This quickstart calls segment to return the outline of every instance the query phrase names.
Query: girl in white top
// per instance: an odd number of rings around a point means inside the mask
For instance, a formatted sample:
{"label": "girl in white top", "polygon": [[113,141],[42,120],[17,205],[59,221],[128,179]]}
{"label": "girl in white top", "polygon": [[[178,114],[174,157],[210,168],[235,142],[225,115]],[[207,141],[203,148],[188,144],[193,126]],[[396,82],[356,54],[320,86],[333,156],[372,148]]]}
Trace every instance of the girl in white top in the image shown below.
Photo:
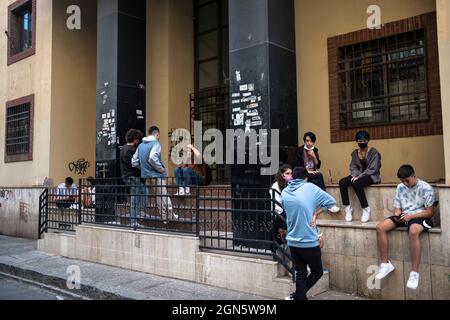
{"label": "girl in white top", "polygon": [[[276,176],[276,179],[271,188],[270,193],[272,200],[276,201],[274,208],[274,211],[279,215],[286,219],[283,208],[281,206],[281,192],[286,188],[288,184],[292,179],[292,167],[289,165],[283,165],[279,170]],[[282,244],[284,235],[286,232],[286,227],[284,222],[277,215],[274,220],[275,224],[274,230],[276,234],[277,243]]]}

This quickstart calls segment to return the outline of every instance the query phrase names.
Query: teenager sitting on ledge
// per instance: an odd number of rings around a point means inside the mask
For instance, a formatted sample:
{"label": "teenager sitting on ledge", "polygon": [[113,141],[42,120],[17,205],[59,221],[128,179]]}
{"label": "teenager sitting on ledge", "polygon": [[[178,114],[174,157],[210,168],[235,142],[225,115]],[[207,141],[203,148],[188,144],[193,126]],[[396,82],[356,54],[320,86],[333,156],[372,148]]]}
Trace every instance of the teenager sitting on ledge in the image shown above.
{"label": "teenager sitting on ledge", "polygon": [[407,283],[407,287],[413,290],[417,290],[419,283],[419,267],[421,258],[420,235],[424,232],[428,232],[433,226],[432,218],[434,213],[434,208],[437,204],[434,190],[429,184],[417,178],[413,167],[409,165],[403,165],[398,172],[398,177],[402,183],[397,188],[393,204],[395,209],[394,215],[378,225],[377,230],[378,246],[382,262],[379,272],[376,277],[379,280],[383,279],[396,269],[388,259],[388,242],[387,233],[397,228],[403,227],[407,227],[409,231],[412,269],[409,279]]}
{"label": "teenager sitting on ledge", "polygon": [[350,223],[353,219],[353,209],[350,203],[348,189],[351,185],[352,186],[360,202],[362,210],[363,209],[361,222],[366,223],[370,220],[371,212],[364,190],[367,187],[373,184],[379,184],[381,181],[380,173],[381,165],[381,154],[374,148],[369,148],[368,144],[370,140],[370,136],[368,132],[364,131],[360,131],[356,135],[355,139],[358,144],[359,148],[353,152],[351,156],[350,171],[351,175],[343,179],[339,182],[341,195],[343,204],[345,207],[345,220]]}

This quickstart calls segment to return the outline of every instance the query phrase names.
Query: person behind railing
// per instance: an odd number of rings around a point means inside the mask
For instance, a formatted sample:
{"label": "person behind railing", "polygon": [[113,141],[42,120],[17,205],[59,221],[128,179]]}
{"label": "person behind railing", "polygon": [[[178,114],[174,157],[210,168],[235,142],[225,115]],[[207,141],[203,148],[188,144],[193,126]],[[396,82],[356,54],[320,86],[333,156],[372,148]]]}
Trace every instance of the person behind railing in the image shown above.
{"label": "person behind railing", "polygon": [[141,170],[132,166],[132,159],[137,150],[138,146],[144,135],[140,130],[130,129],[126,134],[126,144],[120,147],[120,161],[121,177],[125,184],[130,187],[131,201],[131,226],[135,228],[139,227],[137,220],[137,216],[138,212],[141,216],[145,216],[146,200],[147,196],[145,184],[141,180]]}
{"label": "person behind railing", "polygon": [[59,184],[57,187],[57,191],[56,206],[59,208],[67,208],[76,209],[76,205],[78,194],[78,189],[74,182],[73,178],[67,176],[64,183]]}
{"label": "person behind railing", "polygon": [[276,214],[274,218],[274,231],[275,241],[280,245],[282,245],[286,232],[287,228],[283,218],[286,219],[286,216],[284,210],[281,206],[281,192],[286,188],[288,184],[292,179],[292,167],[286,164],[281,166],[276,176],[276,178],[272,186],[270,191],[271,199],[275,201],[273,208]]}
{"label": "person behind railing", "polygon": [[369,206],[364,189],[365,188],[373,184],[377,184],[381,182],[380,172],[381,166],[381,154],[374,148],[369,148],[368,144],[370,140],[370,136],[368,132],[364,131],[360,131],[356,135],[355,139],[360,149],[355,150],[351,155],[350,170],[351,175],[343,179],[339,182],[341,195],[343,204],[345,207],[345,220],[350,223],[353,219],[353,209],[350,203],[348,189],[351,185],[352,186],[360,202],[362,210],[362,217],[361,222],[366,223],[370,220],[371,214],[371,209]]}
{"label": "person behind railing", "polygon": [[189,196],[191,192],[190,190],[190,186],[194,186],[205,185],[206,181],[206,165],[204,161],[203,157],[199,150],[192,145],[190,143],[187,147],[187,151],[188,153],[187,158],[190,159],[190,163],[181,165],[174,170],[174,173],[179,190],[175,195],[178,196]]}
{"label": "person behind railing", "polygon": [[84,208],[95,208],[95,179],[92,177],[88,177],[86,180],[88,185],[82,187],[82,203]]}
{"label": "person behind railing", "polygon": [[171,200],[167,195],[167,171],[161,157],[161,151],[162,147],[160,141],[160,129],[154,126],[149,129],[149,136],[143,139],[132,159],[132,166],[141,170],[141,178],[145,179],[148,187],[156,187],[156,195],[157,205],[164,223],[167,224],[172,219],[178,219],[178,215],[173,212],[173,208]]}
{"label": "person behind railing", "polygon": [[[307,300],[307,292],[319,281],[323,274],[323,269],[321,257],[321,248],[319,242],[319,236],[316,224],[317,218],[322,212],[321,208],[331,208],[336,205],[336,200],[330,195],[315,185],[307,182],[308,176],[308,171],[304,168],[295,168],[293,172],[293,179],[283,191],[281,195],[281,203],[286,213],[288,231],[286,240],[290,249],[295,268],[296,292],[287,297],[286,300]],[[307,274],[307,269],[308,265],[311,271],[309,277]]]}
{"label": "person behind railing", "polygon": [[433,225],[432,217],[433,217],[435,208],[438,204],[435,193],[432,186],[425,182],[417,178],[413,167],[409,165],[403,165],[398,171],[397,175],[401,182],[398,186],[396,192],[393,205],[395,209],[394,216],[390,217],[377,226],[377,232],[378,246],[382,263],[375,279],[382,280],[396,269],[388,259],[388,241],[387,234],[394,229],[404,227],[408,228],[411,254],[411,262],[412,268],[407,285],[408,289],[417,290],[419,283],[419,270],[421,258],[421,247],[420,236],[423,232],[427,232],[432,229]]}

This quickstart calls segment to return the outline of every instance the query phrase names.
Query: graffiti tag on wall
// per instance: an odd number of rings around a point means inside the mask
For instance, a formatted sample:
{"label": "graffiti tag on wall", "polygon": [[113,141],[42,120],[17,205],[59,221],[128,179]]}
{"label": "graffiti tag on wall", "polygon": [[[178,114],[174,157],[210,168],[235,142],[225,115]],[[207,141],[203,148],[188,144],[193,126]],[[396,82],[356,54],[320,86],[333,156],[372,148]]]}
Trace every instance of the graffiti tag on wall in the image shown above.
{"label": "graffiti tag on wall", "polygon": [[90,163],[83,158],[76,161],[69,163],[68,167],[70,171],[71,172],[77,175],[85,175],[87,170],[90,166]]}
{"label": "graffiti tag on wall", "polygon": [[20,202],[20,220],[26,223],[28,222],[29,216],[29,204],[28,204],[24,202]]}
{"label": "graffiti tag on wall", "polygon": [[0,200],[4,200],[7,201],[13,198],[13,192],[10,190],[0,190]]}

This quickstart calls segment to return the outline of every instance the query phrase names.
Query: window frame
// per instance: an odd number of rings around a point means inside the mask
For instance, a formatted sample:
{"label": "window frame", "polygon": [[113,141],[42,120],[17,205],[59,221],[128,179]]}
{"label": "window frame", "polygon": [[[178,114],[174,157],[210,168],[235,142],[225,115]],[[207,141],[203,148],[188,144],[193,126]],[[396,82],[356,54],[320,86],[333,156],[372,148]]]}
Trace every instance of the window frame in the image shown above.
{"label": "window frame", "polygon": [[[34,99],[35,101],[34,95],[30,95],[24,97],[6,102],[5,115],[5,135],[4,142],[5,140],[4,149],[4,155],[5,163],[13,163],[31,161],[33,160],[33,154],[34,122]],[[29,152],[25,153],[13,155],[7,155],[7,132],[8,128],[7,123],[7,118],[8,110],[10,109],[25,104],[29,104],[30,108],[30,114],[29,119],[30,123],[29,144]]]}
{"label": "window frame", "polygon": [[[439,135],[443,134],[441,99],[440,90],[439,59],[437,37],[437,25],[436,12],[430,12],[420,15],[384,24],[380,29],[365,29],[332,37],[327,39],[328,52],[329,95],[330,133],[332,143],[348,142],[353,141],[355,132],[359,130],[365,130],[369,131],[374,140]],[[427,120],[421,120],[417,119],[387,123],[367,124],[356,125],[349,128],[344,127],[341,122],[340,91],[339,58],[340,48],[348,46],[398,35],[424,29],[425,65],[425,75],[427,98],[427,111],[429,116]]]}
{"label": "window frame", "polygon": [[[421,122],[426,122],[430,120],[427,78],[427,56],[426,37],[424,29],[418,29],[416,30],[392,36],[354,44],[338,48],[338,54],[339,58],[338,62],[340,66],[339,75],[345,75],[345,84],[342,83],[343,80],[339,76],[339,86],[340,90],[339,101],[341,118],[340,123],[341,129],[349,129],[358,128],[362,126],[368,127],[372,127],[402,123]],[[412,50],[423,50],[423,54],[419,56],[405,58],[401,59],[403,63],[416,62],[418,72],[422,61],[424,68],[424,77],[425,89],[416,92],[410,91],[405,93],[395,92],[391,92],[390,85],[390,73],[389,69],[390,65],[394,65],[398,66],[396,61],[389,61],[388,56],[398,53]],[[390,101],[395,97],[404,97],[414,95],[412,94],[425,95],[425,103],[426,109],[421,118],[413,119],[392,119],[392,108],[408,105],[408,110],[414,102],[402,103],[394,103]],[[362,69],[362,81],[372,81],[371,89],[372,93],[374,89],[373,84],[373,80],[381,80],[381,85],[385,94],[368,96],[362,98],[352,97],[354,92],[349,88],[352,81],[347,77],[353,75],[358,69]],[[373,108],[370,111],[381,111],[385,114],[384,119],[358,123],[352,114],[369,110],[364,108],[357,111],[351,107],[356,103],[372,102],[384,100],[384,109]],[[423,45],[401,49],[388,50],[388,42],[390,37],[406,37],[408,33],[414,33],[414,41],[423,41]],[[358,47],[362,48],[366,45],[371,50],[379,50],[379,54],[368,57],[362,56],[358,58],[342,58],[342,53],[347,51],[347,49]],[[358,67],[353,67],[350,65],[355,63],[377,58],[380,58],[380,62],[367,65],[362,65]],[[379,79],[374,79],[372,74],[368,72],[364,76],[364,69],[374,69],[377,68],[382,71]],[[344,86],[347,90],[345,100],[342,96],[342,89]],[[378,47],[372,47],[373,42],[378,42]],[[419,33],[423,34],[421,38],[415,37]],[[342,108],[343,104],[348,105],[347,108]],[[344,70],[340,67],[345,64]],[[396,42],[397,45],[402,42]]]}
{"label": "window frame", "polygon": [[[8,34],[7,57],[7,65],[9,66],[17,62],[27,58],[35,54],[36,52],[36,0],[19,0],[8,6]],[[17,53],[13,53],[13,46],[18,46],[20,41],[19,26],[19,20],[17,14],[22,10],[30,4],[32,10],[31,15],[32,21],[31,25],[32,29],[32,34],[31,47]]]}

